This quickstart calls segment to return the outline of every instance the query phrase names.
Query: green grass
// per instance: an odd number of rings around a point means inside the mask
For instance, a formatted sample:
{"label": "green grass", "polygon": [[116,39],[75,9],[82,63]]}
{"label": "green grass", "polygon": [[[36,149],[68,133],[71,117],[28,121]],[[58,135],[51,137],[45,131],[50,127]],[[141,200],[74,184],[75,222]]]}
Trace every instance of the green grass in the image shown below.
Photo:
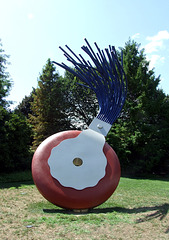
{"label": "green grass", "polygon": [[[139,179],[121,178],[119,185],[117,189],[110,199],[101,205],[89,211],[89,213],[80,215],[73,212],[62,209],[54,205],[47,201],[36,202],[29,204],[28,210],[32,213],[37,213],[42,215],[38,219],[34,218],[29,220],[29,223],[40,223],[55,224],[53,223],[62,224],[69,224],[73,222],[95,224],[99,225],[104,223],[115,224],[122,222],[127,222],[129,223],[135,221],[130,217],[133,213],[137,214],[138,213],[152,211],[156,211],[162,215],[167,214],[169,205],[169,182],[167,181],[155,180]],[[27,186],[23,186],[23,188]]]}
{"label": "green grass", "polygon": [[32,175],[31,171],[21,171],[23,172],[19,172],[5,173],[1,173],[0,176],[0,184],[3,186],[2,182],[3,183],[8,183],[19,182],[23,182],[32,181]]}
{"label": "green grass", "polygon": [[55,206],[50,203],[45,201],[33,203],[30,204],[28,210],[32,213],[36,213],[41,215],[37,219],[36,217],[25,220],[29,224],[39,224],[46,223],[46,224],[54,227],[56,223],[57,224],[65,225],[69,225],[69,228],[75,227],[76,229],[77,224],[91,224],[99,226],[106,224],[112,225],[122,223],[134,223],[138,221],[144,221],[144,219],[137,220],[137,214],[143,213],[147,213],[151,211],[155,211],[154,216],[149,216],[149,218],[155,218],[159,216],[163,218],[168,214],[169,206],[169,183],[164,181],[148,180],[140,180],[125,178],[121,178],[118,188],[112,196],[111,198],[101,205],[85,214],[76,214],[70,211],[65,210]]}
{"label": "green grass", "polygon": [[[1,196],[0,200],[3,206],[2,217],[3,221],[2,224],[9,224],[9,226],[15,221],[19,213],[13,209],[11,214],[6,208],[9,209],[14,205],[20,206],[22,212],[22,216],[20,220],[22,226],[31,226],[29,230],[23,229],[21,234],[21,230],[15,228],[16,235],[20,234],[24,237],[24,233],[35,234],[30,236],[35,239],[45,239],[42,233],[36,229],[45,228],[47,233],[52,236],[53,232],[56,228],[59,228],[57,238],[52,237],[47,239],[72,239],[76,236],[81,236],[84,239],[124,239],[125,234],[117,231],[122,227],[121,231],[128,233],[128,229],[132,229],[133,239],[141,239],[142,233],[147,231],[149,235],[148,229],[152,229],[152,239],[168,239],[169,229],[169,182],[165,179],[141,179],[121,178],[118,187],[114,193],[106,202],[84,214],[79,214],[57,207],[44,199],[37,190],[32,181],[30,173],[15,174],[0,177]],[[111,234],[113,234],[114,238],[110,238]],[[112,233],[111,229],[117,230]],[[19,183],[15,181],[19,179]],[[146,234],[143,239],[148,236]],[[103,233],[102,231],[98,229],[103,229]],[[24,179],[25,181],[20,181]],[[76,239],[81,239],[80,237]]]}

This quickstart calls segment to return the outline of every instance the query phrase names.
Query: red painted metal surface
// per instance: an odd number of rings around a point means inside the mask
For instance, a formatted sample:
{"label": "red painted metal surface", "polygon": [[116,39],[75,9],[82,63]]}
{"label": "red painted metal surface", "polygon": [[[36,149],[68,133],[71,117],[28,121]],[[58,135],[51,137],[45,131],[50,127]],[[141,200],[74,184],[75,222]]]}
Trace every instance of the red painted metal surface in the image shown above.
{"label": "red painted metal surface", "polygon": [[[118,185],[120,178],[121,173],[120,164],[117,156],[113,149],[106,142],[104,146],[103,151],[107,159],[106,173],[104,177],[99,181],[97,185],[93,187],[89,187],[82,190],[77,190],[73,188],[67,187],[63,187],[56,179],[52,177],[50,173],[50,169],[48,163],[48,159],[51,153],[52,148],[56,147],[59,143],[66,139],[73,138],[77,137],[82,131],[71,130],[69,131],[61,132],[53,135],[46,139],[37,149],[33,157],[32,164],[32,173],[34,182],[41,194],[49,201],[54,204],[63,208],[70,209],[89,209],[97,206],[101,204],[107,200],[113,193]],[[97,172],[97,165],[96,170]]]}

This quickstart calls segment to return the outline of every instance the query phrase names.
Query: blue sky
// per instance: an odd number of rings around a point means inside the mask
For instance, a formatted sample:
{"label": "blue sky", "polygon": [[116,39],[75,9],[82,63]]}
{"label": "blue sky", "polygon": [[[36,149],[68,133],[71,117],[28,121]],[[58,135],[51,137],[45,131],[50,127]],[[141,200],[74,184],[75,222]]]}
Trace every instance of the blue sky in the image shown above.
{"label": "blue sky", "polygon": [[[15,101],[14,107],[21,102],[25,95],[29,95],[33,87],[37,87],[37,80],[48,58],[60,62],[68,63],[58,47],[66,44],[77,53],[82,53],[85,57],[85,53],[81,50],[81,46],[85,44],[84,38],[87,38],[91,45],[96,41],[99,47],[103,49],[109,45],[114,45],[116,48],[121,47],[128,41],[129,37],[141,44],[141,49],[145,47],[145,52],[150,63],[150,68],[154,67],[156,76],[161,75],[161,82],[160,86],[166,94],[169,94],[169,0],[156,1],[152,0],[56,0],[0,0],[0,36],[5,53],[10,55],[10,60],[11,64],[7,69],[13,81],[13,86],[10,95],[8,99]],[[64,72],[61,68],[56,67],[61,76]]]}

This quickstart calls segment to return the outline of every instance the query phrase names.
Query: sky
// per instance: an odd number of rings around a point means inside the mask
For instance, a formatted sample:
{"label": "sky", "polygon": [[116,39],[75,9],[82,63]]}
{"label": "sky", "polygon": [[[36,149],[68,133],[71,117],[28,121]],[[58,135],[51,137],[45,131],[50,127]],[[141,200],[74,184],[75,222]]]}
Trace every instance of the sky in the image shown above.
{"label": "sky", "polygon": [[[110,44],[117,48],[126,46],[124,45],[130,38],[141,44],[140,49],[144,48],[147,59],[150,63],[150,69],[153,67],[157,78],[161,74],[161,82],[159,86],[166,94],[169,94],[169,0],[163,0],[157,1],[151,0],[0,0],[0,38],[6,54],[10,55],[9,61],[10,63],[7,70],[13,83],[11,92],[7,99],[14,101],[13,108],[19,104],[25,96],[29,95],[33,87],[37,88],[37,81],[48,58],[57,62],[63,62],[67,64],[67,61],[59,47],[60,46],[64,47],[66,44],[77,54],[81,53],[84,57],[86,56],[81,48],[85,43],[84,38],[88,38],[87,39],[95,51],[94,42],[98,44],[101,49],[107,48]],[[56,67],[59,74],[63,76],[64,72],[60,67]]]}

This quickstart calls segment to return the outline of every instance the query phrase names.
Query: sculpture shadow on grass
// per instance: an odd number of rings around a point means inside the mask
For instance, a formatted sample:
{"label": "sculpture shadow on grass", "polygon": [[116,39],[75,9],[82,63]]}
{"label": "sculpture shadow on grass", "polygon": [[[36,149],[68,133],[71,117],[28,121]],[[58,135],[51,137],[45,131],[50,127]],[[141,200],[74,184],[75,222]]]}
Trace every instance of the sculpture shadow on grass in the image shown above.
{"label": "sculpture shadow on grass", "polygon": [[[153,213],[149,213],[145,216],[137,219],[136,222],[136,223],[140,223],[148,221],[151,221],[152,219],[159,218],[160,221],[162,221],[167,215],[169,211],[169,204],[167,203],[163,203],[165,204],[154,206],[149,207],[145,207],[131,208],[132,209],[121,207],[103,208],[97,208],[91,209],[86,213],[78,213],[79,214],[98,214],[105,213],[103,214],[116,212],[119,213],[133,214],[142,213],[151,212]],[[44,214],[45,213],[49,213],[58,214],[56,213],[65,214],[71,214],[76,215],[77,213],[71,210],[61,209],[43,209]],[[169,233],[169,226],[165,232],[165,233]]]}

